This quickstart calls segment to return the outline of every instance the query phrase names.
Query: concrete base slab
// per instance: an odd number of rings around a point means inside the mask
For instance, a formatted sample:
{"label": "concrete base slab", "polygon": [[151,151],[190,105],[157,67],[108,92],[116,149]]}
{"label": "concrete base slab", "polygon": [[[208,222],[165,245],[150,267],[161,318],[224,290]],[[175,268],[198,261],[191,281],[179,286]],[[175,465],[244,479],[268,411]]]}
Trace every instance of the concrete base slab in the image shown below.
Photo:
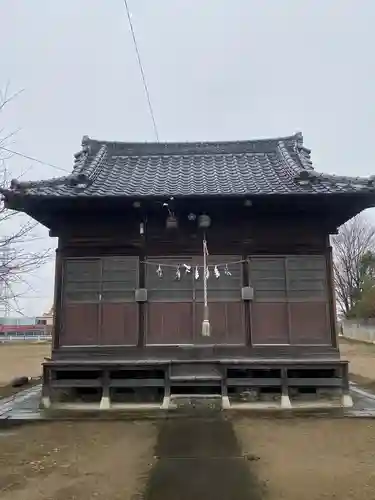
{"label": "concrete base slab", "polygon": [[268,410],[281,409],[281,407],[279,403],[269,402],[247,402],[243,403],[230,403],[230,405],[229,409],[234,410]]}
{"label": "concrete base slab", "polygon": [[64,402],[66,403],[57,402],[53,402],[48,409],[55,411],[55,410],[70,411],[99,411],[100,409],[100,403],[83,403],[81,402],[73,403]]}
{"label": "concrete base slab", "polygon": [[308,410],[321,409],[335,409],[342,408],[341,402],[328,400],[326,401],[314,401],[296,402],[292,402],[291,410],[292,409],[304,409]]}
{"label": "concrete base slab", "polygon": [[124,410],[135,411],[140,410],[138,411],[146,410],[144,411],[151,410],[159,410],[163,409],[162,405],[154,403],[113,403],[111,406],[111,410]]}
{"label": "concrete base slab", "polygon": [[[41,386],[23,390],[15,396],[0,400],[0,421],[4,423],[8,421],[32,421],[44,419],[53,419],[63,417],[63,410],[68,410],[69,418],[82,412],[90,419],[90,411],[98,417],[101,413],[105,419],[110,415],[129,411],[131,415],[137,412],[141,414],[150,410],[156,414],[162,415],[164,411],[170,411],[174,414],[173,410],[178,409],[178,398],[181,399],[182,395],[166,396],[161,404],[117,403],[111,403],[110,408],[105,409],[108,404],[107,400],[103,406],[99,403],[51,403],[48,397],[43,399],[41,404]],[[306,411],[323,410],[339,409],[343,410],[339,415],[347,417],[361,418],[365,417],[370,418],[375,418],[375,395],[362,389],[355,384],[350,384],[350,394],[331,400],[301,402],[291,399],[290,408],[286,400],[286,406],[282,407],[281,401],[240,403],[232,403],[227,396],[219,397],[219,405],[222,410],[242,410],[246,411],[259,410],[286,412],[296,410]],[[40,410],[41,405],[46,409],[45,413]],[[201,398],[203,405],[206,402]],[[61,415],[57,412],[62,409]]]}

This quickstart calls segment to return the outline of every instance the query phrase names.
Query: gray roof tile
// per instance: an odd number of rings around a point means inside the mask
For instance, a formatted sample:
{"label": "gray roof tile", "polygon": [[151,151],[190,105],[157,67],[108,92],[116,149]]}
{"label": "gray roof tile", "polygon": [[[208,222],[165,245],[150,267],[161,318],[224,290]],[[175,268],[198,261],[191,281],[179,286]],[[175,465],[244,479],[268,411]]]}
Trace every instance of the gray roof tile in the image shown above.
{"label": "gray roof tile", "polygon": [[72,174],[65,177],[36,182],[21,182],[13,181],[10,189],[2,191],[5,195],[10,192],[21,195],[62,197],[121,196],[129,197],[204,196],[245,196],[283,194],[320,194],[358,192],[375,192],[374,179],[343,177],[316,173],[313,168],[309,150],[303,146],[302,134],[298,133],[293,136],[274,139],[235,142],[199,143],[119,143],[92,140],[85,136],[82,142],[82,150],[76,154]]}

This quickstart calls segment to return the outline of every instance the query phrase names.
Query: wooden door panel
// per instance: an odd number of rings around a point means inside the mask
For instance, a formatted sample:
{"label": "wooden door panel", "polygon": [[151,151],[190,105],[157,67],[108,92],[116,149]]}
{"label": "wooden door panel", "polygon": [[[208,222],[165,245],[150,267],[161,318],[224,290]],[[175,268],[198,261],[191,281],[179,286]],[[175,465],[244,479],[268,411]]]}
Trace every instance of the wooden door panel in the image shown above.
{"label": "wooden door panel", "polygon": [[63,325],[60,340],[60,345],[64,346],[85,345],[98,345],[99,341],[98,331],[99,331],[98,325],[99,317],[98,313],[99,309],[99,305],[96,303],[85,303],[66,303],[63,310]]}
{"label": "wooden door panel", "polygon": [[146,344],[152,344],[177,345],[190,344],[194,343],[192,323],[193,307],[192,302],[152,302],[147,304],[147,311],[146,316],[147,320],[146,337]]}
{"label": "wooden door panel", "polygon": [[101,303],[101,320],[100,343],[102,345],[136,345],[138,340],[138,305],[134,303],[109,303]]}
{"label": "wooden door panel", "polygon": [[203,303],[196,303],[194,316],[195,322],[195,343],[202,344],[244,345],[246,342],[246,333],[243,306],[243,302],[210,302],[209,307],[210,336],[206,337],[201,335],[204,308]]}
{"label": "wooden door panel", "polygon": [[288,313],[287,304],[286,302],[254,302],[251,306],[251,334],[252,344],[257,345],[268,345],[289,344],[290,341],[289,336]]}

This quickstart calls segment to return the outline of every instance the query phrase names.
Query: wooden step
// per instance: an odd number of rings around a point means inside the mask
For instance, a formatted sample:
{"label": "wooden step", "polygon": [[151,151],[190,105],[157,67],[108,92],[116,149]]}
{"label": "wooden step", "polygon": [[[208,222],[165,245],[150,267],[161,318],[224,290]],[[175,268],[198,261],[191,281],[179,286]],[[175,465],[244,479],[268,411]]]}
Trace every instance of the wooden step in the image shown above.
{"label": "wooden step", "polygon": [[216,365],[212,364],[200,364],[188,364],[172,365],[170,372],[170,378],[171,382],[186,381],[216,381],[222,379],[222,375],[220,371]]}

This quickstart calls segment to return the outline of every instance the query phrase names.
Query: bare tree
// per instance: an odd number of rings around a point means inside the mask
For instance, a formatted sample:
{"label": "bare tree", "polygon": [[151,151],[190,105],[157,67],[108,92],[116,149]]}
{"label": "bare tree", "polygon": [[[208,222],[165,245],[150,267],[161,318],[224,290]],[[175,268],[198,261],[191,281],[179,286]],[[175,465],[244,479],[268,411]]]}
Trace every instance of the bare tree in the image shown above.
{"label": "bare tree", "polygon": [[[37,223],[24,215],[7,209],[1,199],[0,204],[0,308],[4,311],[11,309],[21,312],[17,302],[19,298],[32,289],[27,278],[30,274],[50,259],[51,254],[50,250],[34,250],[36,240],[40,239],[36,232]],[[7,150],[16,132],[6,133],[5,128],[0,126],[0,187],[5,188],[9,187],[10,177],[7,165],[11,156]],[[9,84],[7,84],[2,92],[0,89],[0,119],[6,105],[19,95],[22,91],[9,93]],[[22,176],[26,172],[22,172],[18,177]]]}
{"label": "bare tree", "polygon": [[342,314],[347,316],[356,304],[361,286],[362,274],[362,263],[364,258],[368,252],[373,252],[375,248],[375,226],[370,223],[363,215],[358,215],[349,221],[340,228],[339,234],[332,238],[334,275],[334,281],[337,301]]}

